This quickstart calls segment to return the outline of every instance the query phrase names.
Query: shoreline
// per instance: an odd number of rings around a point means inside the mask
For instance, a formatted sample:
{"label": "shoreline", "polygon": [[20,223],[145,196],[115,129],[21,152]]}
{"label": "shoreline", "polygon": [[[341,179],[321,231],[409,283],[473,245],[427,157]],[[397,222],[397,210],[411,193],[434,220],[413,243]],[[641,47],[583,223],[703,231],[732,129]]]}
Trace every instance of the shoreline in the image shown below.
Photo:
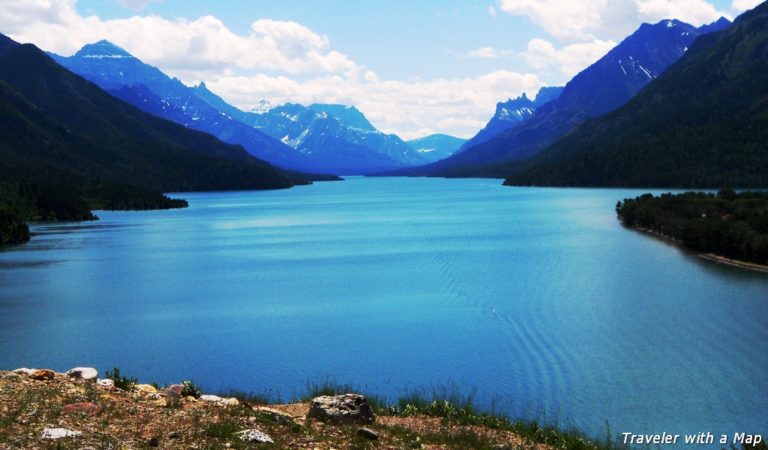
{"label": "shoreline", "polygon": [[711,253],[702,253],[697,255],[698,257],[711,262],[737,268],[768,274],[768,265],[767,265],[734,259]]}
{"label": "shoreline", "polygon": [[158,448],[175,449],[202,448],[254,448],[262,444],[267,448],[314,449],[355,448],[359,449],[394,448],[463,449],[467,448],[556,450],[561,449],[596,450],[615,450],[613,444],[589,439],[578,431],[526,421],[517,421],[503,416],[476,411],[470,402],[456,402],[446,398],[407,396],[392,404],[381,403],[375,396],[367,397],[344,387],[316,386],[304,396],[284,403],[274,403],[254,395],[233,392],[225,395],[205,394],[190,381],[164,386],[141,384],[134,378],[122,376],[117,368],[104,374],[109,378],[99,378],[99,370],[89,367],[76,367],[62,374],[49,369],[20,368],[10,371],[0,370],[0,444],[0,448]]}
{"label": "shoreline", "polygon": [[631,225],[627,225],[621,217],[620,218],[622,223],[625,227],[648,234],[660,239],[670,242],[679,246],[699,258],[714,263],[744,270],[768,274],[768,265],[735,259],[712,253],[698,253],[693,249],[684,245],[681,240],[675,238],[652,229]]}

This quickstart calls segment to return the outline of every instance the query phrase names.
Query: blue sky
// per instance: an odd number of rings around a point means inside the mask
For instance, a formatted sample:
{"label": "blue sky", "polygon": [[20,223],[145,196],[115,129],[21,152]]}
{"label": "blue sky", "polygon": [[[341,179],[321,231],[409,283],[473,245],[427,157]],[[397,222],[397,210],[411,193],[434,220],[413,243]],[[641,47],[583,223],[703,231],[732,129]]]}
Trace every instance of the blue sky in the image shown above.
{"label": "blue sky", "polygon": [[108,38],[136,56],[191,85],[202,81],[228,101],[246,110],[263,98],[274,104],[319,102],[354,104],[379,128],[410,139],[439,131],[467,138],[481,128],[493,113],[496,102],[525,93],[532,95],[543,85],[561,85],[605,53],[644,22],[675,18],[697,25],[710,22],[723,15],[731,18],[760,1],[756,0],[557,0],[315,1],[91,0],[5,0],[0,13],[0,32],[67,56],[86,43]]}
{"label": "blue sky", "polygon": [[[146,14],[192,19],[205,15],[220,17],[236,33],[246,33],[253,21],[263,18],[298,22],[317,32],[328,36],[334,48],[348,55],[388,79],[428,78],[480,75],[494,69],[508,66],[514,62],[483,59],[472,61],[461,61],[455,56],[485,46],[504,46],[517,51],[524,51],[528,41],[536,35],[536,26],[523,17],[504,15],[491,16],[487,8],[493,2],[443,1],[438,8],[435,1],[394,2],[374,1],[336,2],[304,1],[293,0],[236,2],[228,1],[213,2],[197,0],[182,2],[166,0],[148,4],[142,11]],[[97,13],[102,18],[122,18],[132,16],[136,11],[116,1],[88,0],[78,2],[77,9],[85,14]]]}

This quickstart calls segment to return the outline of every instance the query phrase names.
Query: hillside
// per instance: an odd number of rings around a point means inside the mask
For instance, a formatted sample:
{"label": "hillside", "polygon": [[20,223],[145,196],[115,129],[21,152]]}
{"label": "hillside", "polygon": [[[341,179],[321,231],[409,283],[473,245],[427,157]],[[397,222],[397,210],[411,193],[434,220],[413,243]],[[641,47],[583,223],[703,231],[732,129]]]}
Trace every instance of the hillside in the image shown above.
{"label": "hillside", "polygon": [[134,209],[178,207],[186,204],[182,201],[172,201],[158,193],[172,191],[286,188],[306,182],[249,155],[241,147],[226,144],[213,137],[147,114],[115,98],[89,82],[64,69],[34,45],[21,45],[0,34],[0,181],[0,188],[5,194],[0,201],[0,210],[18,219],[39,219],[78,220],[93,218],[88,209],[95,208]]}
{"label": "hillside", "polygon": [[146,112],[177,123],[189,128],[210,134],[227,143],[243,146],[248,153],[279,167],[288,169],[309,168],[300,163],[302,156],[293,149],[260,131],[237,120],[243,113],[225,102],[207,89],[204,83],[194,88],[186,86],[179,80],[168,76],[157,68],[146,64],[123,49],[107,41],[101,41],[84,46],[72,56],[66,57],[50,54],[58,63],[99,86],[108,92]]}
{"label": "hillside", "polygon": [[563,91],[563,87],[542,87],[533,100],[529,99],[525,93],[519,97],[502,102],[497,103],[496,110],[493,117],[488,122],[485,127],[463,145],[460,151],[464,151],[486,142],[503,132],[508,130],[516,125],[529,119],[533,116],[536,110],[546,104],[557,99]]}
{"label": "hillside", "polygon": [[305,396],[290,403],[276,404],[257,396],[234,392],[220,395],[205,394],[189,380],[163,387],[140,383],[115,369],[106,373],[103,380],[93,368],[76,368],[60,374],[47,369],[20,368],[10,372],[0,371],[0,447],[33,449],[142,448],[188,449],[193,448],[306,448],[325,449],[340,448],[519,449],[608,450],[611,446],[591,442],[575,431],[566,432],[532,422],[514,422],[504,417],[475,412],[470,404],[461,405],[437,398],[430,400],[411,395],[390,406],[370,397],[349,393],[349,389],[325,385],[314,389]]}
{"label": "hillside", "polygon": [[585,124],[535,158],[525,167],[509,167],[513,174],[504,183],[511,185],[691,187],[768,187],[768,4],[764,3],[741,16],[729,29],[700,38],[682,59],[624,107],[608,115]]}
{"label": "hillside", "polygon": [[727,20],[723,19],[714,24],[700,28],[675,20],[667,20],[654,24],[644,24],[596,62],[569,81],[558,98],[537,109],[531,118],[483,143],[467,149],[443,161],[406,172],[412,175],[447,176],[455,177],[474,176],[502,177],[509,173],[505,164],[526,159],[543,150],[585,120],[603,115],[623,105],[682,56],[696,39],[706,33],[730,25]]}
{"label": "hillside", "polygon": [[[359,110],[352,106],[331,104],[315,104],[308,106],[288,104],[272,108],[268,106],[257,112],[244,112],[209,90],[204,81],[194,87],[187,86],[108,41],[100,41],[85,46],[72,56],[67,57],[52,55],[57,62],[98,85],[119,98],[145,111],[194,129],[209,133],[228,143],[241,145],[252,155],[282,168],[310,173],[359,174],[374,171],[422,164],[429,162],[395,135],[387,135],[376,130]],[[312,179],[324,179],[313,175]]]}

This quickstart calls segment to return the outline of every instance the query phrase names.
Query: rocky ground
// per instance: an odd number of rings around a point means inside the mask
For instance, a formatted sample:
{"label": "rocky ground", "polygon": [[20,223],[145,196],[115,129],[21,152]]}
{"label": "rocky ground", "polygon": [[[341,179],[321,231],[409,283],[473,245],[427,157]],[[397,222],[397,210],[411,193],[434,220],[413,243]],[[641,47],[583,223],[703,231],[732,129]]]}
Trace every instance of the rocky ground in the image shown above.
{"label": "rocky ground", "polygon": [[63,374],[47,370],[20,369],[10,372],[0,372],[0,449],[143,449],[156,448],[181,449],[258,448],[346,449],[351,448],[422,448],[426,449],[469,448],[505,449],[520,448],[551,449],[549,445],[538,443],[502,427],[485,426],[428,414],[395,412],[388,414],[373,410],[363,396],[355,395],[319,397],[307,402],[288,404],[260,405],[241,400],[202,394],[190,383],[169,386],[161,389],[115,377],[120,390],[111,379],[99,379],[95,369],[77,368]]}

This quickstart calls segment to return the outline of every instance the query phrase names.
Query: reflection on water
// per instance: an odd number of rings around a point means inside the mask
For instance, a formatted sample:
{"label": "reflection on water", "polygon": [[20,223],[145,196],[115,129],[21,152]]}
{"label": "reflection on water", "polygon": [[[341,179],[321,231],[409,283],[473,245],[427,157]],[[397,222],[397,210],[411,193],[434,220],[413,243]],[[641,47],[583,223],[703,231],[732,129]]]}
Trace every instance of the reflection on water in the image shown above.
{"label": "reflection on water", "polygon": [[551,418],[601,436],[608,419],[614,432],[764,432],[768,417],[768,327],[768,276],[705,262],[681,248],[620,226],[613,211],[617,200],[638,195],[639,191],[613,190],[503,188],[494,180],[353,179],[279,191],[184,194],[191,206],[186,210],[136,212],[99,212],[100,222],[34,225],[37,235],[29,244],[0,251],[0,367],[49,366],[62,371],[74,366],[116,367],[143,380],[165,383],[188,377],[212,391],[233,388],[291,396],[302,394],[308,383],[328,378],[394,398],[410,390],[445,387],[474,393],[481,404],[508,409],[514,415]]}

